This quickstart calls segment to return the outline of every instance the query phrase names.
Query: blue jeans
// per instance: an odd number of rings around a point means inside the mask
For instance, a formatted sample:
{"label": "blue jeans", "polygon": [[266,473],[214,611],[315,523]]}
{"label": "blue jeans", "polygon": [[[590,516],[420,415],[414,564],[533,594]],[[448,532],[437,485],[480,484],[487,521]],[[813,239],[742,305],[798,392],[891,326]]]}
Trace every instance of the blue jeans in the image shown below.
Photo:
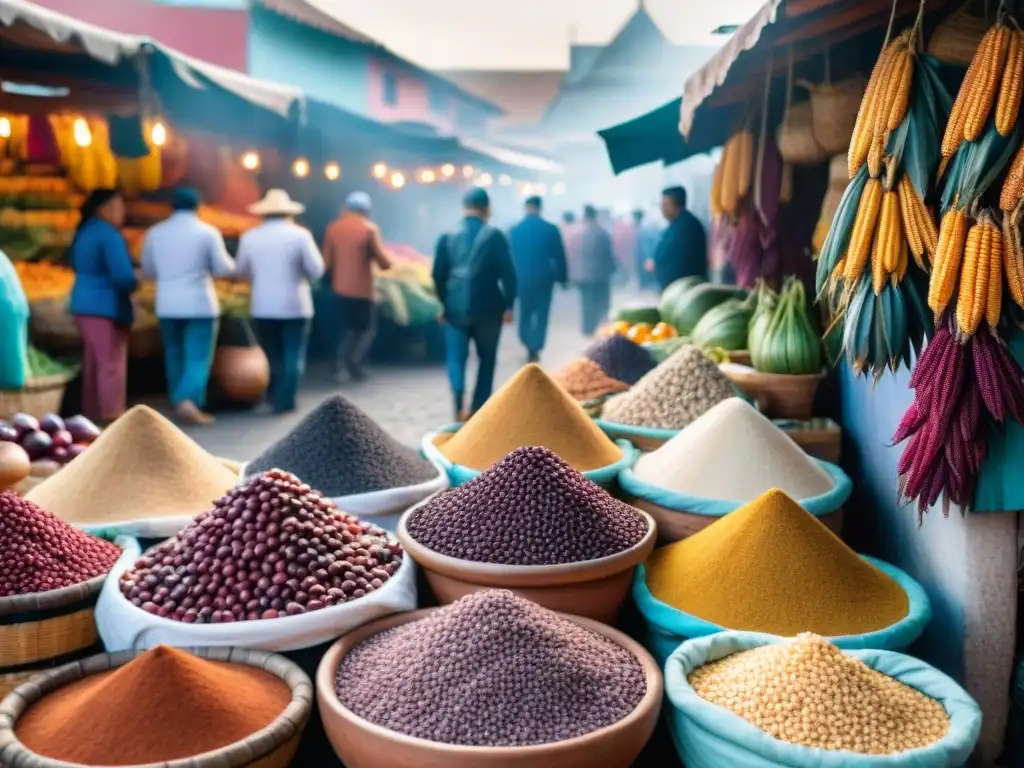
{"label": "blue jeans", "polygon": [[270,370],[270,379],[267,396],[270,403],[276,412],[287,412],[295,409],[298,388],[305,364],[310,321],[306,318],[272,319],[253,318],[254,326],[260,345],[267,357]]}
{"label": "blue jeans", "polygon": [[531,355],[539,354],[543,350],[546,341],[553,290],[553,283],[546,282],[521,284],[519,292],[519,337],[523,344]]}
{"label": "blue jeans", "polygon": [[475,326],[465,328],[455,326],[449,323],[445,325],[447,369],[451,387],[453,392],[456,413],[462,410],[466,384],[466,367],[469,356],[470,342],[474,344],[479,365],[471,408],[471,413],[479,410],[491,395],[495,373],[496,361],[501,331],[501,322]]}
{"label": "blue jeans", "polygon": [[218,320],[214,318],[171,318],[160,320],[164,348],[165,370],[169,398],[172,406],[176,407],[189,400],[201,409],[205,406],[207,389],[216,341]]}

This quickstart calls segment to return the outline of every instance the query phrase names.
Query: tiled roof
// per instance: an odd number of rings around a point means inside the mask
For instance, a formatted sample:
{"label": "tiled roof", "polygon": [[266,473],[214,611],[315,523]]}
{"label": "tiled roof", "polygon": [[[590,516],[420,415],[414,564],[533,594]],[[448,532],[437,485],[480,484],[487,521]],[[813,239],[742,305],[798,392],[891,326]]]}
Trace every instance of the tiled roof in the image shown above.
{"label": "tiled roof", "polygon": [[330,14],[306,0],[256,0],[260,5],[281,15],[303,24],[351,41],[366,45],[380,46],[378,42],[372,38],[345,24]]}

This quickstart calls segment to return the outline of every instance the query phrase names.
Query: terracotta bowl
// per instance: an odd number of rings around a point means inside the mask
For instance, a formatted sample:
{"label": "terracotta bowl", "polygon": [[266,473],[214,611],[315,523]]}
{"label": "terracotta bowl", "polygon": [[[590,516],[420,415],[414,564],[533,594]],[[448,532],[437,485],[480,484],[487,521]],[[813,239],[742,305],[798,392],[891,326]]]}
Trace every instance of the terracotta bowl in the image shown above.
{"label": "terracotta bowl", "polygon": [[336,673],[345,654],[368,637],[391,628],[423,618],[438,609],[434,608],[391,616],[368,624],[344,636],[327,651],[317,670],[315,685],[320,713],[330,743],[347,768],[629,768],[651,737],[659,717],[663,688],[661,672],[648,652],[621,632],[589,619],[571,615],[564,617],[605,636],[633,653],[643,666],[646,682],[646,694],[633,712],[619,722],[577,738],[555,743],[522,747],[475,747],[444,744],[404,735],[371,723],[341,705],[335,693]]}
{"label": "terracotta bowl", "polygon": [[823,374],[794,375],[763,373],[751,367],[734,363],[724,363],[719,366],[722,373],[728,377],[736,387],[756,402],[760,410],[768,417],[807,420],[812,417],[814,401],[817,390],[823,378]]}
{"label": "terracotta bowl", "polygon": [[642,540],[632,548],[608,557],[582,562],[545,566],[522,566],[472,562],[443,555],[420,544],[408,533],[407,520],[418,508],[418,504],[405,512],[399,522],[396,534],[403,547],[424,570],[428,582],[440,604],[449,604],[470,593],[493,588],[508,589],[523,597],[552,610],[579,615],[608,624],[614,624],[622,605],[628,596],[635,566],[644,562],[657,542],[657,524],[645,510],[638,510],[648,522],[648,531]]}

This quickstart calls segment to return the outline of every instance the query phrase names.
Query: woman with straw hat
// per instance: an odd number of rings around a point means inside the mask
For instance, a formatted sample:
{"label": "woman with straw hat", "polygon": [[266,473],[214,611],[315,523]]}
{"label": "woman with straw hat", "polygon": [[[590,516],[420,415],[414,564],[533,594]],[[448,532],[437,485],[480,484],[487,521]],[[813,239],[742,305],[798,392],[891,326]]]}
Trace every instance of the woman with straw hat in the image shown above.
{"label": "woman with straw hat", "polygon": [[310,284],[322,276],[325,268],[322,256],[311,233],[293,220],[306,209],[302,204],[292,200],[284,189],[269,189],[263,199],[248,208],[249,212],[264,219],[263,223],[245,233],[240,240],[237,256],[238,275],[250,278],[252,286],[250,311],[258,339],[268,359],[270,369],[269,402],[276,414],[295,410],[297,390],[304,365],[310,321],[314,313]]}

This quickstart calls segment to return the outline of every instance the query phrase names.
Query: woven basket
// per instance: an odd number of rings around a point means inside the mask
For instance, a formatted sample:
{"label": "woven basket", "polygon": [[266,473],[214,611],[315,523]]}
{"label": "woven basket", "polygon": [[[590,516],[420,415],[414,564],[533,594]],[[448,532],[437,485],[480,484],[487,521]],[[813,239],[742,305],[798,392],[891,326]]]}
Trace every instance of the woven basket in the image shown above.
{"label": "woven basket", "polygon": [[[278,677],[290,687],[292,700],[281,714],[265,728],[241,741],[193,757],[142,766],[120,766],[127,768],[284,768],[292,763],[312,707],[313,687],[310,679],[297,665],[280,655],[267,652],[235,648],[197,648],[187,650],[196,656],[214,661],[228,662],[261,669]],[[31,684],[19,686],[0,703],[0,746],[4,765],[37,768],[72,768],[71,764],[45,757],[31,751],[18,741],[15,731],[18,718],[31,706],[48,694],[85,677],[123,666],[146,651],[139,650],[97,655],[66,665],[34,678]]]}
{"label": "woven basket", "polygon": [[827,155],[831,156],[846,152],[851,138],[860,104],[866,88],[866,80],[858,75],[836,82],[828,82],[807,87],[811,90],[810,102],[812,114],[813,135],[816,142]]}
{"label": "woven basket", "polygon": [[61,354],[75,352],[81,349],[82,342],[80,333],[69,310],[69,299],[44,300],[33,302],[30,308],[30,337],[36,346],[47,351]]}
{"label": "woven basket", "polygon": [[105,579],[104,574],[81,584],[41,593],[0,598],[0,693],[6,693],[2,686],[17,684],[21,675],[38,673],[99,650],[99,639],[94,618],[94,607]]}
{"label": "woven basket", "polygon": [[828,155],[818,143],[814,135],[811,104],[807,101],[789,105],[777,131],[777,141],[779,152],[785,162],[800,165],[809,165],[818,163]]}
{"label": "woven basket", "polygon": [[39,417],[49,413],[59,413],[67,383],[70,379],[70,374],[58,374],[30,380],[22,390],[0,390],[0,418],[9,418],[18,413],[25,413]]}
{"label": "woven basket", "polygon": [[970,63],[980,42],[989,26],[986,20],[971,15],[960,9],[937,26],[928,44],[928,52],[941,61],[966,66]]}
{"label": "woven basket", "polygon": [[719,366],[721,371],[740,390],[757,404],[762,413],[770,418],[779,419],[810,420],[812,416],[815,396],[818,388],[824,377],[820,374],[800,375],[773,374],[760,372],[751,367],[738,365],[734,363],[726,363]]}

